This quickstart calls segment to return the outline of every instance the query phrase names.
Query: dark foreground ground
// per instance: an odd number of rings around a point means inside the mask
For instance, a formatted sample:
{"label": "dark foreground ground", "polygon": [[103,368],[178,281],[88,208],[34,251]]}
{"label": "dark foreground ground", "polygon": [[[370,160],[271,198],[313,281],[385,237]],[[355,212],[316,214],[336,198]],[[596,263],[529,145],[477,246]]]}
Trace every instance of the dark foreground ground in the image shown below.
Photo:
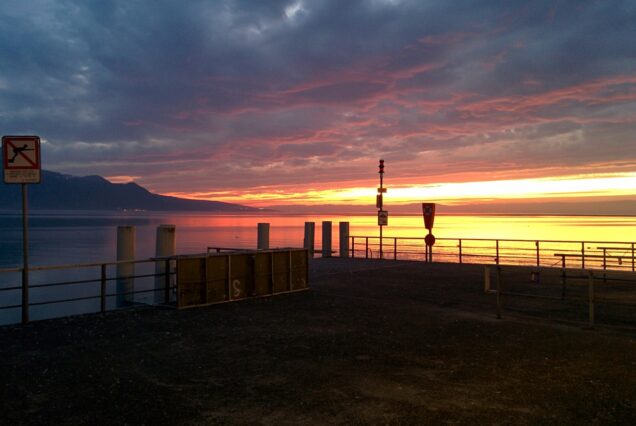
{"label": "dark foreground ground", "polygon": [[463,265],[329,259],[313,261],[311,291],[182,311],[163,308],[149,308],[0,328],[0,424],[413,424],[636,424],[636,332],[625,327],[588,329],[550,317],[504,310],[503,320],[495,319],[494,296],[483,293],[483,267]]}

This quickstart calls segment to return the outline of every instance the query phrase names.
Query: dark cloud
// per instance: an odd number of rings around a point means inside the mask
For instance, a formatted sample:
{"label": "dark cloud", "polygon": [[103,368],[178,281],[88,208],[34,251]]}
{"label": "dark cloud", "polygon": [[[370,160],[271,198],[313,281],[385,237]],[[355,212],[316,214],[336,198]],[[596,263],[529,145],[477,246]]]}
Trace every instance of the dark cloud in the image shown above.
{"label": "dark cloud", "polygon": [[[597,163],[636,164],[636,25],[636,8],[631,1],[582,2],[578,1],[449,1],[389,0],[169,1],[6,0],[0,4],[0,53],[0,125],[5,133],[38,133],[46,140],[44,156],[46,168],[80,174],[133,175],[157,190],[168,192],[246,187],[279,182],[299,184],[364,178],[371,160],[385,155],[395,164],[394,173],[405,176],[437,175],[469,165],[481,169],[508,167],[511,175],[521,163],[527,168],[593,168]],[[434,158],[438,163],[425,168],[417,165]],[[279,165],[274,173],[267,167],[270,163]]]}

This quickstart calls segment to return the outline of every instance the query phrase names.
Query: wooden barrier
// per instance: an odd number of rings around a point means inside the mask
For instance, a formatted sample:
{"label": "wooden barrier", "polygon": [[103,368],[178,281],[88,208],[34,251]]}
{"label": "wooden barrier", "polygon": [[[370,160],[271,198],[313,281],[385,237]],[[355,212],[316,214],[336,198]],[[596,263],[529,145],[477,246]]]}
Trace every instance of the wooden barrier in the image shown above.
{"label": "wooden barrier", "polygon": [[284,249],[278,250],[208,254],[177,257],[177,308],[183,308],[227,302],[255,297],[260,297],[308,289],[308,249]]}

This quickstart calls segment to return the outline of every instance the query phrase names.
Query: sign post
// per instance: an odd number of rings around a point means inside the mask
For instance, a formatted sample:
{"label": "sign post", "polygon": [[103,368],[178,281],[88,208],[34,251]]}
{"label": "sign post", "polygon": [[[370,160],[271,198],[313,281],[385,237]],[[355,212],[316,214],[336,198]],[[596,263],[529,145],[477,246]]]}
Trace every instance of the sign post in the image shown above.
{"label": "sign post", "polygon": [[435,214],[435,203],[422,203],[422,209],[425,227],[429,231],[425,238],[426,248],[426,262],[432,262],[432,248],[435,243],[435,238],[432,232],[434,222]]}
{"label": "sign post", "polygon": [[40,140],[38,136],[2,136],[2,150],[4,183],[11,184],[22,184],[22,214],[23,236],[23,257],[22,280],[22,323],[26,324],[29,320],[29,271],[28,266],[29,262],[28,251],[28,199],[27,184],[36,184],[41,182]]}
{"label": "sign post", "polygon": [[383,194],[386,193],[386,188],[383,187],[384,164],[384,160],[380,158],[379,163],[380,185],[378,189],[378,194],[376,197],[376,206],[378,209],[378,221],[380,241],[379,254],[380,259],[384,258],[383,257],[383,226],[388,226],[388,211],[383,210]]}

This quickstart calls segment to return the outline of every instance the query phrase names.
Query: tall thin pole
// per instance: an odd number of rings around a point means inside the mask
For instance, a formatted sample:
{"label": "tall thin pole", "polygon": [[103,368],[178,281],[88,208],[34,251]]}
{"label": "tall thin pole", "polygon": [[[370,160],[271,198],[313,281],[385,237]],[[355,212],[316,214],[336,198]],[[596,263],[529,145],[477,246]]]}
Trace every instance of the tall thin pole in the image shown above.
{"label": "tall thin pole", "polygon": [[[384,258],[383,257],[383,226],[384,225],[380,224],[380,251],[380,259]],[[380,171],[380,189],[382,192],[383,186],[383,171]],[[382,210],[382,207],[379,209]]]}
{"label": "tall thin pole", "polygon": [[28,265],[29,261],[28,256],[28,213],[27,190],[27,185],[23,183],[22,186],[22,211],[23,233],[23,258],[22,281],[22,323],[25,324],[29,322],[29,274]]}
{"label": "tall thin pole", "polygon": [[[378,219],[383,209],[383,195],[384,191],[383,186],[384,164],[384,160],[380,158],[379,163],[380,187],[378,191],[379,195],[378,212]],[[379,220],[379,229],[380,239],[379,256],[381,260],[383,257],[383,225]]]}

